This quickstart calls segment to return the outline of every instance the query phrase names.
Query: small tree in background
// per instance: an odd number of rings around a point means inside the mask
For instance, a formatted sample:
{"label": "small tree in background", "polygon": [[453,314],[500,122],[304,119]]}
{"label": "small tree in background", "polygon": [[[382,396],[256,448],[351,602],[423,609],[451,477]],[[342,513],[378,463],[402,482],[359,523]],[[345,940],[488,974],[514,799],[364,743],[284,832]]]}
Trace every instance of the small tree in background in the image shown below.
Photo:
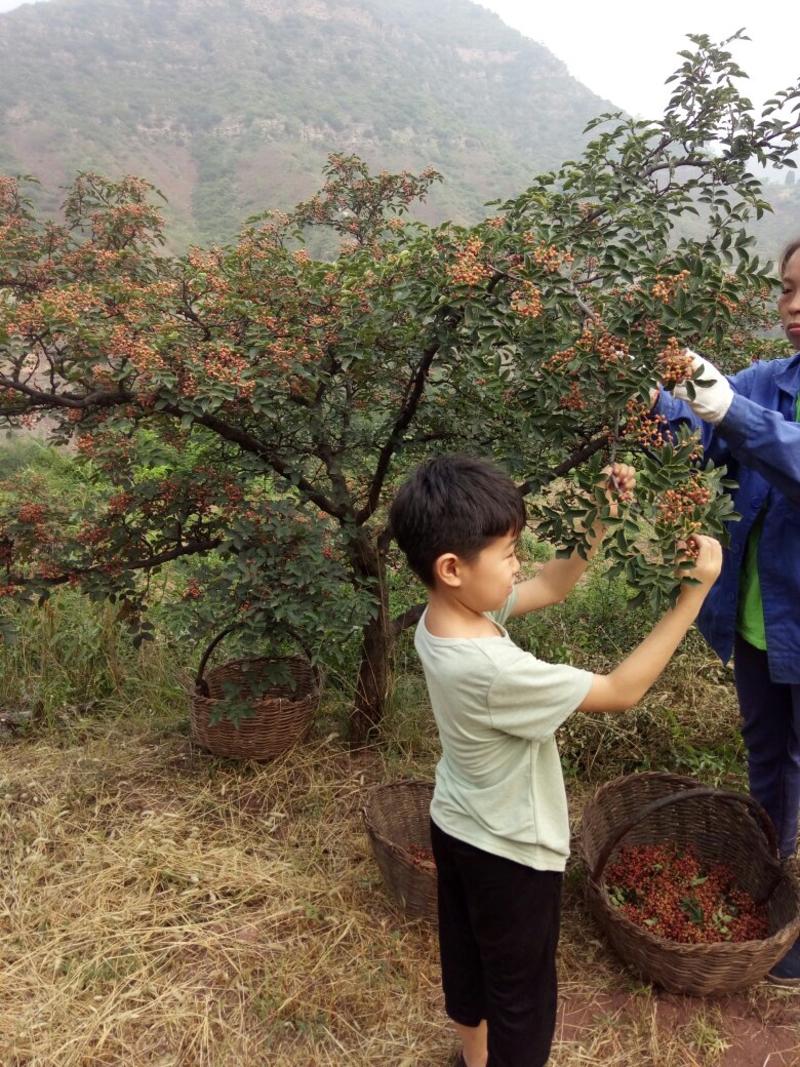
{"label": "small tree in background", "polygon": [[[80,175],[67,196],[62,225],[35,220],[18,181],[3,178],[0,188],[0,413],[13,426],[47,418],[54,441],[71,442],[94,490],[82,502],[0,499],[0,592],[9,597],[41,596],[60,583],[78,582],[95,596],[120,595],[138,619],[149,572],[180,557],[205,557],[206,573],[175,593],[220,626],[235,622],[255,641],[268,632],[299,640],[315,657],[327,658],[357,633],[361,651],[351,733],[360,742],[380,723],[394,638],[411,616],[389,617],[385,506],[400,477],[431,451],[461,450],[496,456],[528,492],[539,534],[570,552],[598,513],[612,526],[607,553],[641,595],[656,601],[675,592],[676,538],[701,527],[720,533],[730,505],[720,490],[722,471],[698,468],[696,440],[666,441],[647,410],[651,385],[685,376],[681,347],[689,343],[729,370],[772,351],[775,343],[763,339],[773,298],[770,266],[751,255],[747,221],[768,209],[750,165],[790,166],[797,141],[799,86],[784,90],[758,114],[736,86],[741,73],[727,48],[698,35],[675,77],[673,96],[660,122],[601,115],[583,157],[535,179],[530,188],[474,228],[408,223],[405,211],[438,177],[434,172],[372,175],[357,157],[331,156],[323,190],[289,215],[267,214],[251,220],[234,246],[162,256],[161,222],[147,182]],[[603,463],[632,452],[641,473],[636,498],[613,520],[596,485]],[[314,261],[304,248],[304,234],[322,225],[343,240],[335,261]],[[676,226],[694,216],[693,236],[678,236]]]}

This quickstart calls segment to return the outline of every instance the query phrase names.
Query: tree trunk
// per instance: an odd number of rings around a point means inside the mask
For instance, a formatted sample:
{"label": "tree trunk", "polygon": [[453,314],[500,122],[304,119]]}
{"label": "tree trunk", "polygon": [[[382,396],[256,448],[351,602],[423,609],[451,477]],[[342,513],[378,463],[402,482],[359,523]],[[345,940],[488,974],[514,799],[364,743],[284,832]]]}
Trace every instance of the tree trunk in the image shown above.
{"label": "tree trunk", "polygon": [[361,655],[356,692],[350,723],[350,741],[355,744],[364,744],[374,739],[380,727],[390,683],[390,660],[394,639],[393,630],[389,617],[385,556],[366,530],[361,529],[351,546],[350,560],[357,583],[370,589],[377,606],[377,614],[365,626],[362,633]]}

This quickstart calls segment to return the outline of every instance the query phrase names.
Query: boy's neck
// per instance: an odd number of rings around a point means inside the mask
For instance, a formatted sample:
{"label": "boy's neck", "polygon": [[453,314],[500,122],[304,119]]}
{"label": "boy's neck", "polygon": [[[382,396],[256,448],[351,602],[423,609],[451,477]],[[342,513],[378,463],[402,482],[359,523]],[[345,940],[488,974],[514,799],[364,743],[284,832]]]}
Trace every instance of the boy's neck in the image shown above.
{"label": "boy's neck", "polygon": [[428,604],[423,623],[427,630],[435,637],[453,638],[501,637],[502,633],[498,626],[484,614],[474,610],[451,595],[431,590],[428,600]]}

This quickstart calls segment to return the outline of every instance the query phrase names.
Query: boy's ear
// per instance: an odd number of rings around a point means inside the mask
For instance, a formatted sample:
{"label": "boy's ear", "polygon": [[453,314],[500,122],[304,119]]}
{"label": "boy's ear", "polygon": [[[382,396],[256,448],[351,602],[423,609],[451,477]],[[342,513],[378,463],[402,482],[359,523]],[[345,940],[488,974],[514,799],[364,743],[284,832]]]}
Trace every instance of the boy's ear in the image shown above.
{"label": "boy's ear", "polygon": [[461,571],[461,561],[457,555],[453,553],[444,553],[435,560],[433,566],[434,579],[439,582],[451,588],[456,588],[460,586],[462,582]]}

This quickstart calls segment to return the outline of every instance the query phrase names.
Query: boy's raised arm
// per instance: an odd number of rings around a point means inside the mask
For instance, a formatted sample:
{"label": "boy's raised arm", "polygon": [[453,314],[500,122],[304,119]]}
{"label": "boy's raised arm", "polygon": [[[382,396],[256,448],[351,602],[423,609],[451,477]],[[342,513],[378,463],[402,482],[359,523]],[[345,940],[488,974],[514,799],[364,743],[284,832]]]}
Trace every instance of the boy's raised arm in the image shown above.
{"label": "boy's raised arm", "polygon": [[684,583],[674,607],[665,614],[650,633],[620,665],[607,675],[595,675],[591,688],[578,710],[589,712],[610,712],[627,710],[637,703],[660,675],[685,634],[695,619],[707,594],[719,575],[722,563],[722,551],[719,542],[713,538],[696,534],[693,539],[699,550],[694,567],[687,576],[696,579],[695,584]]}
{"label": "boy's raised arm", "polygon": [[[571,591],[585,571],[605,532],[604,527],[598,521],[593,528],[589,538],[590,547],[586,560],[576,552],[564,559],[553,559],[544,564],[535,577],[517,584],[515,606],[510,616],[519,616],[563,601]],[[614,495],[626,498],[632,493],[636,482],[635,470],[627,464],[615,463],[606,469],[609,481],[609,499],[613,509],[616,505]]]}

